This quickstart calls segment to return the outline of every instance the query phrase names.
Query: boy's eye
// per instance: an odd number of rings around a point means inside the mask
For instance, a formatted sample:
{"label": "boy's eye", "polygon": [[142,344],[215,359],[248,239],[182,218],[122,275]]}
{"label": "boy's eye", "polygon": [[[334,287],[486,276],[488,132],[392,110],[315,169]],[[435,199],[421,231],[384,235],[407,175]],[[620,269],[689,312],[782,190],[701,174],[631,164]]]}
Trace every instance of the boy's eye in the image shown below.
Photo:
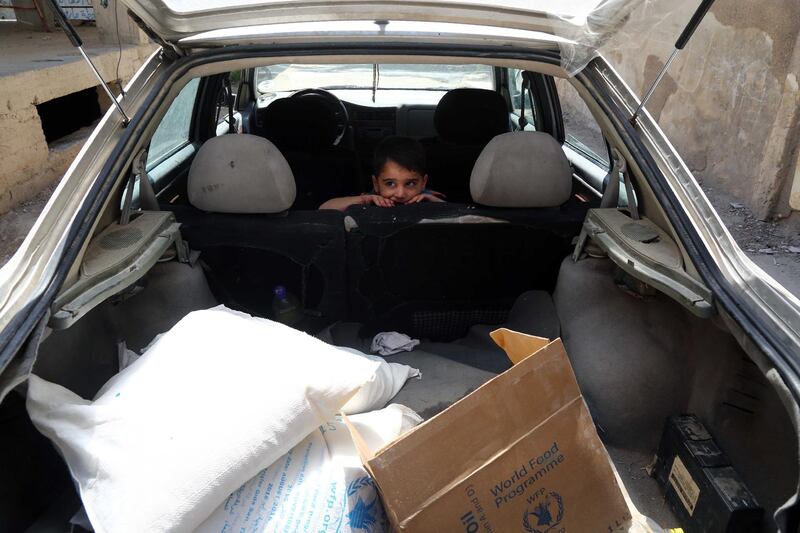
{"label": "boy's eye", "polygon": [[388,187],[394,187],[395,183],[393,181],[389,180],[385,181],[384,180],[384,185]]}
{"label": "boy's eye", "polygon": [[414,180],[412,180],[406,183],[407,188],[408,187],[415,187],[416,185],[416,181]]}

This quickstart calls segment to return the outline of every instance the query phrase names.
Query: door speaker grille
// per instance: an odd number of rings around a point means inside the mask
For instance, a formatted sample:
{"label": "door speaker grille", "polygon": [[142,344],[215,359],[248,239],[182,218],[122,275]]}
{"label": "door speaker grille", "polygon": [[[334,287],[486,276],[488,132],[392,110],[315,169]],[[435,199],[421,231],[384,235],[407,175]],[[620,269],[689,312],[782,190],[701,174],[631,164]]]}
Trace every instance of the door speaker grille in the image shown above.
{"label": "door speaker grille", "polygon": [[130,247],[140,241],[143,237],[143,233],[140,228],[132,227],[125,227],[109,233],[102,237],[100,241],[101,248],[107,250],[118,250]]}

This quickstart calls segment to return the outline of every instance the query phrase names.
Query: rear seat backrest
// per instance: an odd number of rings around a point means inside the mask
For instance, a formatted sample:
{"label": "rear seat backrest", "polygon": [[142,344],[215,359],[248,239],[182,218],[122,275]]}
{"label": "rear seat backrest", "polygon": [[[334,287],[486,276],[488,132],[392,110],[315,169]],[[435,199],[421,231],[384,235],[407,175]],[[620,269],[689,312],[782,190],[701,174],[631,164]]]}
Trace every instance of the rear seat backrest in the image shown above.
{"label": "rear seat backrest", "polygon": [[223,303],[262,316],[270,316],[273,286],[281,284],[302,300],[304,307],[331,319],[342,319],[346,310],[345,263],[345,238],[342,214],[336,211],[289,211],[296,194],[294,178],[286,160],[272,143],[261,137],[244,134],[230,134],[208,140],[199,150],[190,168],[188,180],[188,194],[191,206],[169,206],[182,224],[181,230],[191,247],[202,252],[201,258],[209,267],[209,282],[218,299]]}
{"label": "rear seat backrest", "polygon": [[[445,337],[454,335],[472,323],[501,322],[504,316],[498,311],[524,292],[531,290],[553,291],[561,259],[569,253],[571,238],[578,234],[586,207],[570,202],[572,183],[570,167],[558,143],[547,134],[530,132],[500,134],[489,143],[479,157],[471,177],[471,193],[482,206],[467,206],[455,203],[397,207],[390,209],[356,207],[345,212],[356,220],[359,229],[348,235],[348,253],[352,303],[362,319],[374,322],[376,329],[388,324],[404,324],[413,334]],[[458,222],[418,223],[423,219],[452,219]]]}

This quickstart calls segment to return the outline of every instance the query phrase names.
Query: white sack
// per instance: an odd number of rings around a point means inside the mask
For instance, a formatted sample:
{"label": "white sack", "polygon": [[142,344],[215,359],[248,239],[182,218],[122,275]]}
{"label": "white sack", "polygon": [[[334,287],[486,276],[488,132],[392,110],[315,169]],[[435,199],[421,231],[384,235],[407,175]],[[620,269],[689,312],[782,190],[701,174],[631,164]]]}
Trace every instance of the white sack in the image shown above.
{"label": "white sack", "polygon": [[342,407],[341,412],[347,415],[367,412],[383,408],[400,390],[409,378],[420,378],[421,374],[419,370],[404,364],[386,362],[383,358],[367,354],[351,348],[341,347],[341,349],[371,360],[379,364],[378,368],[372,378]]}
{"label": "white sack", "polygon": [[[382,358],[364,353],[358,350],[346,347],[339,347],[341,349],[371,360],[379,364],[375,373],[342,408],[341,412],[347,415],[362,413],[382,409],[400,390],[408,379],[421,377],[420,371],[408,365],[397,363],[389,363]],[[141,356],[126,347],[124,341],[118,345],[119,357],[119,369],[124,370]],[[153,345],[161,335],[159,335],[149,345]],[[98,391],[98,396],[104,391]]]}
{"label": "white sack", "polygon": [[[285,455],[234,492],[198,529],[198,533],[215,533],[232,532],[243,533],[294,532],[335,533],[381,533],[390,529],[374,483],[362,466],[348,429],[338,416],[317,429]],[[365,438],[371,449],[376,450],[421,422],[421,418],[409,408],[394,403],[384,409],[349,417],[351,422]]]}
{"label": "white sack", "polygon": [[[419,370],[408,365],[397,363],[390,363],[381,357],[363,353],[358,350],[346,347],[338,347],[341,349],[371,360],[379,364],[375,373],[342,408],[341,412],[347,415],[362,413],[382,409],[400,390],[408,379],[415,378],[422,378]],[[140,356],[126,347],[125,343],[121,342],[118,346],[119,369],[123,370],[135,362]],[[160,334],[147,346],[151,346],[160,338]],[[101,389],[96,396],[100,395],[105,390]]]}
{"label": "white sack", "polygon": [[220,308],[190,313],[158,340],[142,357],[107,383],[94,402],[82,399],[66,389],[32,375],[29,382],[27,408],[36,428],[56,443],[77,483],[88,515],[97,532],[192,531],[237,488],[291,449],[334,414],[376,373],[378,363],[338,349],[281,324]]}

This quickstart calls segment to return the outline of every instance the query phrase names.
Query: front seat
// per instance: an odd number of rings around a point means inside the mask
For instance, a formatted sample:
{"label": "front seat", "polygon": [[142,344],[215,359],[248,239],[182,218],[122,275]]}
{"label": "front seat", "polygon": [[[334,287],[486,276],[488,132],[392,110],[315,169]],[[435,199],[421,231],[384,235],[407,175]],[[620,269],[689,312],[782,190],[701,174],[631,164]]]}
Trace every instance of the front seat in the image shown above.
{"label": "front seat", "polygon": [[481,152],[490,140],[497,135],[510,131],[510,120],[506,102],[498,92],[484,89],[461,88],[449,91],[443,96],[434,113],[434,124],[437,134],[436,138],[425,139],[421,141],[426,150],[430,188],[445,194],[449,202],[471,203],[472,199],[469,190],[470,177],[473,167]]}
{"label": "front seat", "polygon": [[316,209],[329,199],[358,193],[357,166],[354,152],[333,144],[336,137],[336,121],[333,112],[324,102],[310,98],[281,98],[270,103],[263,113],[263,136],[276,145],[290,165],[297,185],[297,197],[292,209]]}

